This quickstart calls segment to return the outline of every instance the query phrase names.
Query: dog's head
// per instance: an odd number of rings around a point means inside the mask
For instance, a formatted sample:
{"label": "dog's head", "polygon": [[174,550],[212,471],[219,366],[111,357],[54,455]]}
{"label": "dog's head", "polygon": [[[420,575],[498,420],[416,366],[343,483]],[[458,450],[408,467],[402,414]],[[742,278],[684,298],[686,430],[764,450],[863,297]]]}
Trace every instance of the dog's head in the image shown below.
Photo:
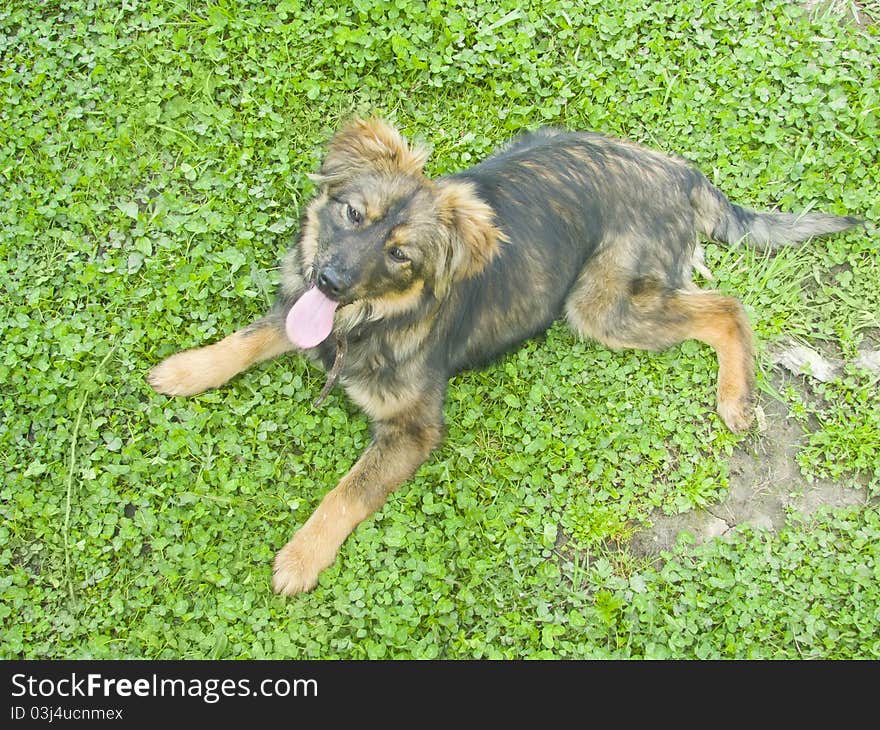
{"label": "dog's head", "polygon": [[434,297],[443,298],[452,283],[479,273],[497,253],[501,235],[493,223],[493,209],[478,197],[471,183],[451,179],[432,181],[422,173],[428,151],[421,147],[409,144],[397,130],[377,118],[366,121],[356,119],[334,135],[318,172],[312,177],[319,189],[307,212],[299,243],[304,278],[332,301],[342,305],[364,300],[389,312],[405,310],[409,304],[414,305],[428,289]]}

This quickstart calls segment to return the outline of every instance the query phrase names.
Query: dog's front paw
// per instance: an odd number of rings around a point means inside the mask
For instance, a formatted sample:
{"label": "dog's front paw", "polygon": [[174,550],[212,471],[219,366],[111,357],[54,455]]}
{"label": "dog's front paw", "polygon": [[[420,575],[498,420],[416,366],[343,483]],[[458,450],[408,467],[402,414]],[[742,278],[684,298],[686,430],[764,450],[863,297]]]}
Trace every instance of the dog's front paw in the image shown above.
{"label": "dog's front paw", "polygon": [[319,566],[316,560],[314,550],[307,549],[306,542],[295,535],[293,539],[278,552],[275,559],[272,582],[274,593],[292,596],[302,592],[310,591],[317,583],[319,573],[324,566]]}
{"label": "dog's front paw", "polygon": [[169,357],[150,370],[147,376],[147,381],[153,389],[160,393],[175,396],[187,396],[197,394],[222,384],[223,380],[209,346],[184,351]]}

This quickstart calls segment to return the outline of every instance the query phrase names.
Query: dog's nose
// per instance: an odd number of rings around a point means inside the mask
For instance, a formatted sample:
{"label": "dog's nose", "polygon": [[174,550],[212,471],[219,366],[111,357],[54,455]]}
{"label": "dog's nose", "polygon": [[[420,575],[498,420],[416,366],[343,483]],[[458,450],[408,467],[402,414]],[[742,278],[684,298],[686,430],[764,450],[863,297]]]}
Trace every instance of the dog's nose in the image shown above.
{"label": "dog's nose", "polygon": [[328,265],[319,272],[316,283],[319,289],[331,298],[338,298],[344,293],[348,286],[348,280],[332,266]]}

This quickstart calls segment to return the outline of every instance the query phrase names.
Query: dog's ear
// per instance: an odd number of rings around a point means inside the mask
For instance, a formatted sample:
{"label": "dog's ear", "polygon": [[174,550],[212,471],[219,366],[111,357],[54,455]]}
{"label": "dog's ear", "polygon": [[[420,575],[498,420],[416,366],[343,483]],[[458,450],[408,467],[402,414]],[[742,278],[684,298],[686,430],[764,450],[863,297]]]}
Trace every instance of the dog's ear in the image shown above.
{"label": "dog's ear", "polygon": [[397,129],[380,119],[374,118],[367,120],[355,118],[332,137],[318,173],[310,176],[315,183],[330,185],[340,183],[358,174],[370,171],[389,174],[404,174],[420,176],[429,153],[425,147],[410,144]]}
{"label": "dog's ear", "polygon": [[449,247],[446,258],[446,270],[440,273],[439,279],[443,278],[447,282],[460,280],[476,275],[496,256],[505,235],[494,225],[495,211],[479,197],[471,183],[463,181],[444,180],[437,183],[436,199],[439,219],[449,232]]}

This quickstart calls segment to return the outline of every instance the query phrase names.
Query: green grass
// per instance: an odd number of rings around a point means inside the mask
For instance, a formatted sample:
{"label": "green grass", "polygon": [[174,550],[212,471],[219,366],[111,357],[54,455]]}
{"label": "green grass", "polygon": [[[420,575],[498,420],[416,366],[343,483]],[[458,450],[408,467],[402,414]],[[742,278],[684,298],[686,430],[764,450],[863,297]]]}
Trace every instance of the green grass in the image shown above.
{"label": "green grass", "polygon": [[[447,442],[383,510],[356,531],[313,593],[286,601],[269,592],[271,558],[368,443],[368,424],[337,389],[317,411],[311,406],[322,376],[295,357],[262,365],[218,391],[186,400],[156,396],[145,383],[145,370],[169,353],[218,338],[261,314],[272,299],[279,256],[292,241],[323,144],[340,121],[354,112],[383,114],[435,148],[428,171],[439,175],[472,163],[520,129],[551,123],[624,135],[692,158],[738,203],[858,214],[875,226],[880,216],[880,43],[877,26],[855,27],[824,10],[806,14],[786,2],[575,2],[356,0],[349,2],[145,2],[129,4],[81,0],[50,4],[20,0],[0,11],[0,397],[6,417],[0,423],[0,654],[4,657],[286,658],[375,657],[880,657],[880,522],[874,506],[794,520],[776,536],[750,532],[696,549],[683,545],[654,567],[632,557],[621,545],[656,507],[670,514],[716,502],[727,493],[729,457],[738,443],[712,411],[715,365],[707,349],[691,343],[664,353],[615,353],[576,340],[561,325],[486,371],[459,376],[450,387]],[[763,346],[785,333],[853,356],[861,343],[878,347],[880,275],[876,236],[857,231],[772,258],[709,245],[707,260],[721,290],[742,294]],[[800,463],[804,472],[878,490],[880,417],[876,376],[849,367],[837,382],[783,393],[807,432]],[[570,540],[557,550],[560,529]]]}

